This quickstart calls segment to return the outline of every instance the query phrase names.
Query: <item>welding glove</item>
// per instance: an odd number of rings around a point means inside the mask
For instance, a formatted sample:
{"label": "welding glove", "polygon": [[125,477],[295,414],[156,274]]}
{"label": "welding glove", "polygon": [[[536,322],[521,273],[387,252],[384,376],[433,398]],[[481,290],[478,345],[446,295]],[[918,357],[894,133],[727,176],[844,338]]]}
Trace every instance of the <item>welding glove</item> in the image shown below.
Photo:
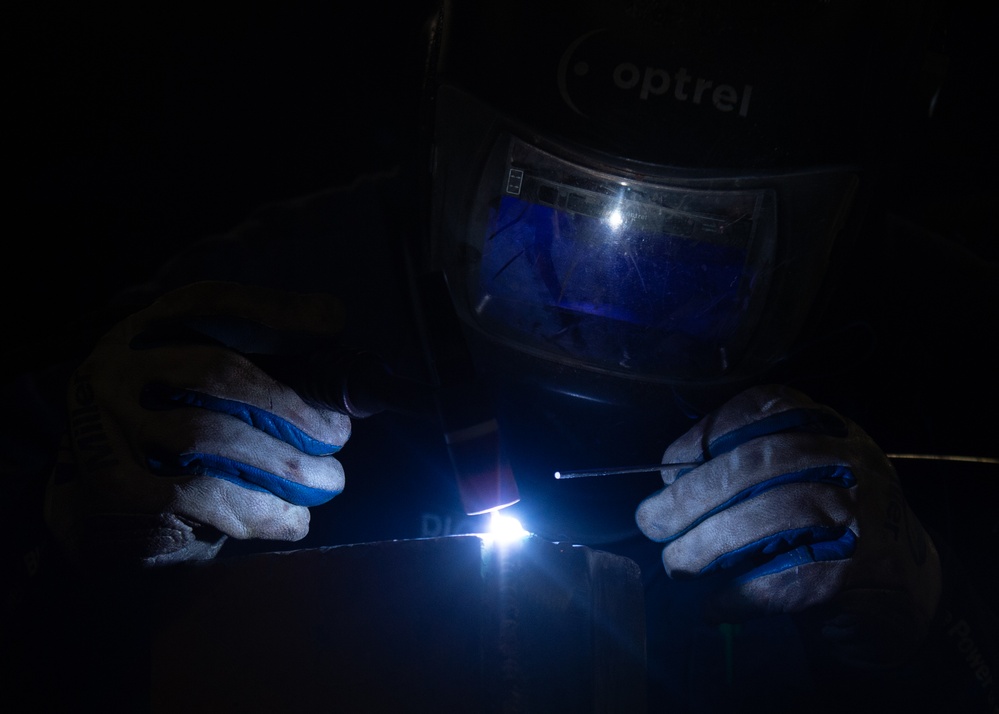
{"label": "welding glove", "polygon": [[894,470],[885,455],[857,425],[792,389],[777,385],[748,389],[699,422],[666,450],[662,463],[695,462],[698,466],[663,469],[664,488],[640,503],[636,516],[640,529],[652,540],[663,544],[662,561],[671,579],[717,579],[705,602],[705,612],[711,621],[732,623],[774,613],[809,613],[802,618],[831,661],[857,666],[874,667],[899,663],[928,631],[940,594],[940,568],[937,550],[906,503]]}
{"label": "welding glove", "polygon": [[311,507],[327,502],[344,489],[344,473],[335,455],[351,435],[348,416],[306,403],[295,391],[270,376],[245,355],[307,349],[312,342],[324,342],[342,326],[340,305],[322,296],[289,294],[227,283],[198,283],[165,295],[150,307],[123,320],[103,337],[73,376],[68,390],[69,430],[47,490],[46,519],[59,544],[81,562],[152,565],[215,557],[227,537],[296,541],[308,534]]}

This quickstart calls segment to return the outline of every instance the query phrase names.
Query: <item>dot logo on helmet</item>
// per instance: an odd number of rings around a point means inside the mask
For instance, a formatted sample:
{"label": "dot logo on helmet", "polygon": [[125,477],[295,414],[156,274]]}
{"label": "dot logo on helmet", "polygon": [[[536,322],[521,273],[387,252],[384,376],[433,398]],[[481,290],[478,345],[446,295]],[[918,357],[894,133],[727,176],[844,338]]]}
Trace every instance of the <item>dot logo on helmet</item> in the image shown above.
{"label": "dot logo on helmet", "polygon": [[572,111],[586,117],[589,113],[580,107],[580,99],[593,104],[597,94],[605,98],[608,85],[627,92],[636,92],[639,100],[648,101],[663,97],[669,97],[678,102],[688,102],[694,105],[711,105],[718,111],[744,117],[748,116],[753,88],[752,84],[743,84],[741,90],[735,84],[721,83],[692,74],[682,65],[673,74],[654,64],[627,62],[609,62],[608,48],[616,47],[614,41],[601,42],[608,34],[603,30],[594,30],[579,37],[571,43],[561,57],[558,70],[558,84],[562,99]]}

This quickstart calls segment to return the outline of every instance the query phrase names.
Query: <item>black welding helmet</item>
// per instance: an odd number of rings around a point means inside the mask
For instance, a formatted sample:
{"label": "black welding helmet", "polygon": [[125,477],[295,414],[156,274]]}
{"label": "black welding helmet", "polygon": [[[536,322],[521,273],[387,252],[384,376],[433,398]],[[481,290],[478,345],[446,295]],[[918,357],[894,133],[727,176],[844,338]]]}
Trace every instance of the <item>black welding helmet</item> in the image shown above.
{"label": "black welding helmet", "polygon": [[438,24],[428,91],[433,97],[431,259],[443,272],[481,372],[494,382],[516,466],[549,480],[554,469],[619,465],[653,458],[704,408],[785,358],[816,303],[834,249],[853,219],[867,168],[902,110],[909,110],[912,27],[921,19],[909,4],[829,0],[821,2],[623,2],[523,0],[499,3],[446,2]]}

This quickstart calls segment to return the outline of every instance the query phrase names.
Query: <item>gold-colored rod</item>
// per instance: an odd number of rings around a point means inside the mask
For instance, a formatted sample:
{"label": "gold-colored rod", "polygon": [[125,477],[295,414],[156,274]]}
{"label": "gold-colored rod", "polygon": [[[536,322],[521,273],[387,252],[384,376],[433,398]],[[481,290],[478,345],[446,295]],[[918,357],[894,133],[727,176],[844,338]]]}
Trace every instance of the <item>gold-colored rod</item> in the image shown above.
{"label": "gold-colored rod", "polygon": [[[579,478],[661,472],[665,468],[691,468],[699,466],[704,462],[674,462],[668,463],[578,470],[572,471],[556,471],[554,475],[555,479],[562,480]],[[963,455],[949,455],[906,453],[888,453],[887,458],[894,460],[922,460],[945,461],[991,464],[999,464],[999,458]]]}

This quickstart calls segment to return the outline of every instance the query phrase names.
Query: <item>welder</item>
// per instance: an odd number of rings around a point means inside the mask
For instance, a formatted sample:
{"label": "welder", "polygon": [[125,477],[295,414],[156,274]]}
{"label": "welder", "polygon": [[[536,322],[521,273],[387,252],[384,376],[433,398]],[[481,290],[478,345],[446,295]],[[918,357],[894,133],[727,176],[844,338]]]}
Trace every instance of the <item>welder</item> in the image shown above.
{"label": "welder", "polygon": [[[401,171],[262,209],[230,234],[197,244],[111,306],[105,329],[69,377],[66,430],[46,493],[46,525],[57,550],[71,563],[153,567],[261,550],[477,531],[487,511],[502,509],[542,538],[594,546],[636,559],[646,577],[651,705],[672,711],[748,709],[821,711],[844,705],[994,706],[995,632],[985,579],[961,579],[995,543],[977,541],[978,552],[948,541],[931,499],[918,499],[918,488],[961,491],[949,461],[911,494],[886,453],[965,447],[920,418],[929,408],[961,416],[966,393],[902,377],[914,341],[902,323],[857,322],[910,278],[876,273],[875,244],[921,250],[880,214],[879,193],[899,156],[909,156],[939,89],[927,72],[936,17],[932,3],[857,2],[445,2],[430,23],[426,79],[413,155]],[[966,374],[995,357],[995,348],[968,331]],[[994,274],[965,284],[994,314]],[[375,356],[373,373],[349,370],[356,355]],[[556,480],[576,469],[604,469],[613,475]],[[982,373],[982,396],[994,396],[994,377]],[[966,667],[969,640],[982,657]]]}

